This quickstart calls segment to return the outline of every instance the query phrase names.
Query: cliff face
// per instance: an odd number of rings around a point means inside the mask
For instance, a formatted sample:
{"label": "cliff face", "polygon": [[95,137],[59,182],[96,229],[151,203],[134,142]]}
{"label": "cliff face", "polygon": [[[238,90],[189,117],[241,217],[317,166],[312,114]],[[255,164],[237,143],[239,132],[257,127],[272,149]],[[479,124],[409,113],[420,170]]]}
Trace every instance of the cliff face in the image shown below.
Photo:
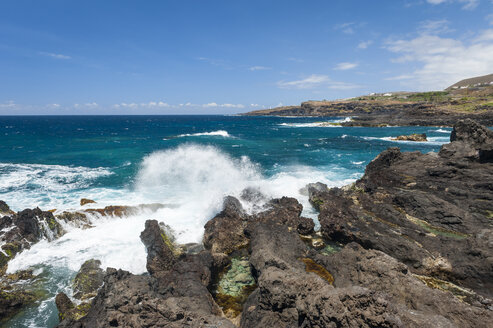
{"label": "cliff face", "polygon": [[[155,221],[148,221],[141,237],[148,250],[148,275],[134,275],[120,270],[108,269],[104,281],[87,315],[81,319],[65,318],[60,327],[327,327],[488,327],[493,320],[493,228],[492,224],[493,208],[493,132],[471,121],[461,121],[455,125],[450,144],[444,145],[438,154],[403,153],[395,147],[384,151],[367,166],[364,176],[352,186],[329,189],[321,183],[307,185],[310,201],[320,212],[321,233],[314,233],[312,220],[300,216],[302,207],[294,198],[272,199],[258,214],[248,215],[236,198],[225,198],[224,210],[205,225],[204,248],[194,247],[177,253],[170,239]],[[265,197],[259,190],[245,190],[242,197],[254,199]]]}

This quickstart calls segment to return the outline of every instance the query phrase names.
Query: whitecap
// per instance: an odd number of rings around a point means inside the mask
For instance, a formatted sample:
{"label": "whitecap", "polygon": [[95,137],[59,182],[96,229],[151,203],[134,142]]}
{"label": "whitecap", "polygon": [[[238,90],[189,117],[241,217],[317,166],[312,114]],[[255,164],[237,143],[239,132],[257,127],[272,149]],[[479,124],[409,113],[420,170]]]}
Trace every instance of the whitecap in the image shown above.
{"label": "whitecap", "polygon": [[232,137],[227,131],[223,130],[216,130],[218,131],[206,132],[190,134],[183,134],[176,136],[179,137],[184,137],[203,136],[219,136],[227,138],[228,137]]}

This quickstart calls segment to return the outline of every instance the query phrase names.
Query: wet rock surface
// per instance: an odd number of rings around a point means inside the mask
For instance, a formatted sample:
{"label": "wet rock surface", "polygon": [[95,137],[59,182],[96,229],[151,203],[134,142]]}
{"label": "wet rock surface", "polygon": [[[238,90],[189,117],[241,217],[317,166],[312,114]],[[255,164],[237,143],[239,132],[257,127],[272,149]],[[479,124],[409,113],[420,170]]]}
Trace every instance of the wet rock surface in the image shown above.
{"label": "wet rock surface", "polygon": [[9,214],[0,218],[0,274],[6,271],[8,261],[14,257],[18,253],[25,249],[29,249],[31,245],[45,238],[49,240],[53,240],[59,237],[65,233],[62,227],[55,218],[51,212],[47,211],[43,211],[38,208],[32,209],[28,209],[15,213],[11,211],[6,203],[2,201],[3,210]]}
{"label": "wet rock surface", "polygon": [[88,299],[94,297],[99,287],[103,284],[104,272],[100,267],[101,265],[101,261],[93,259],[90,259],[83,263],[74,280],[73,286],[74,294],[74,298],[82,300]]}

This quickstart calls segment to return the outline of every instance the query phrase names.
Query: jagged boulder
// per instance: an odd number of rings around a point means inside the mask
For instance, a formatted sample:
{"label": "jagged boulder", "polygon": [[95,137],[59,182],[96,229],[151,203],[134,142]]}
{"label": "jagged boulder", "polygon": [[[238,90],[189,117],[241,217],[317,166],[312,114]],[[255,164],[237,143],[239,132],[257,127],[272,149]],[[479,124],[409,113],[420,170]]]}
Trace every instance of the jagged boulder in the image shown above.
{"label": "jagged boulder", "polygon": [[248,218],[240,202],[236,198],[229,196],[225,198],[223,205],[223,210],[212,219],[207,222],[204,227],[204,231],[203,242],[205,247],[213,253],[223,253],[228,254],[239,248],[246,246],[248,241],[243,232]]}
{"label": "jagged boulder", "polygon": [[145,230],[141,233],[140,237],[146,248],[147,254],[147,269],[150,274],[154,274],[169,270],[174,266],[176,259],[173,249],[174,247],[170,239],[160,227],[158,222],[155,220],[147,220],[145,224]]}

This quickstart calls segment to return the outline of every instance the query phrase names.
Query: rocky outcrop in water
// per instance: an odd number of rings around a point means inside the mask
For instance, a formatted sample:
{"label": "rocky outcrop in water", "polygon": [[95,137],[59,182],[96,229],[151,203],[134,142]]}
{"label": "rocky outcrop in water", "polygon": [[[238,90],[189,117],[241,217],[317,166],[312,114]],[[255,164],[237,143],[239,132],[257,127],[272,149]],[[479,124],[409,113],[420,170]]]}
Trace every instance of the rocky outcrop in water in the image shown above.
{"label": "rocky outcrop in water", "polygon": [[34,209],[26,209],[17,213],[13,213],[8,207],[5,202],[2,202],[2,212],[9,214],[0,218],[0,243],[1,247],[0,256],[0,273],[6,270],[7,262],[11,259],[18,253],[25,249],[30,248],[32,244],[44,238],[52,240],[64,234],[64,231],[51,212],[43,211],[38,208]]}
{"label": "rocky outcrop in water", "polygon": [[427,141],[427,137],[426,134],[422,133],[424,134],[419,134],[403,135],[392,138],[392,140],[403,141],[409,141],[422,142]]}

